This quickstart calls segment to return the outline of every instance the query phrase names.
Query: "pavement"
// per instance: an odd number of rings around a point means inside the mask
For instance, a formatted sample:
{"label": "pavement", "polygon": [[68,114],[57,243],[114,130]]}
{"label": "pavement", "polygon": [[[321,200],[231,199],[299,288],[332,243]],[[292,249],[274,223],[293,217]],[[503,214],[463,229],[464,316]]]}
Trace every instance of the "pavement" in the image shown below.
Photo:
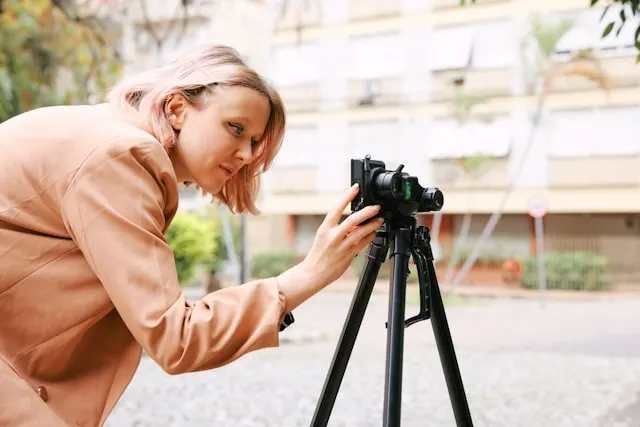
{"label": "pavement", "polygon": [[[467,397],[475,426],[507,427],[640,427],[640,328],[636,322],[640,296],[585,298],[572,299],[547,297],[542,304],[535,291],[520,297],[478,295],[478,290],[461,296],[462,290],[447,304],[446,312]],[[354,291],[345,284],[323,290],[296,310],[296,322],[281,334],[280,347],[256,351],[225,367],[210,371],[173,376],[166,374],[149,358],[144,357],[134,379],[107,421],[106,427],[179,427],[310,426]],[[388,297],[384,286],[377,287],[368,305],[328,426],[370,427],[382,425]],[[405,329],[403,368],[402,426],[456,426],[430,322],[424,321]],[[190,299],[198,298],[203,291],[192,288],[186,292]],[[406,317],[417,314],[418,307],[408,303]],[[408,297],[418,290],[409,286]]]}

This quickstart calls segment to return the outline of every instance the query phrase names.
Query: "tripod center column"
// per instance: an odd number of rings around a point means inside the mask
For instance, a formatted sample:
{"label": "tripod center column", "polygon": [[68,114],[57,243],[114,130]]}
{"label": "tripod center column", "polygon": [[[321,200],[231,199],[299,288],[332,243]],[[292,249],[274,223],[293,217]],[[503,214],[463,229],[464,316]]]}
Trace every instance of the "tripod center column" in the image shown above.
{"label": "tripod center column", "polygon": [[402,375],[404,337],[404,325],[406,294],[406,284],[413,229],[404,226],[391,231],[391,237],[393,241],[392,258],[392,272],[390,284],[387,341],[387,353],[385,377],[385,403],[383,417],[385,427],[396,427],[400,425],[401,417]]}

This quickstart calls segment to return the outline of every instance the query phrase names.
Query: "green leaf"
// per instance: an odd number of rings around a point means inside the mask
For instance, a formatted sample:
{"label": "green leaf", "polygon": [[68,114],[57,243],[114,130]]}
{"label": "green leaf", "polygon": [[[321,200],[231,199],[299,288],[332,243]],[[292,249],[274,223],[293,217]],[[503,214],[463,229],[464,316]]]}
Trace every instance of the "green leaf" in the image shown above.
{"label": "green leaf", "polygon": [[612,30],[614,26],[615,23],[614,22],[610,22],[607,26],[603,32],[602,37],[602,38],[607,37]]}
{"label": "green leaf", "polygon": [[603,12],[599,20],[600,21],[604,20],[603,19],[606,15],[610,6],[611,5],[607,5],[603,11]]}
{"label": "green leaf", "polygon": [[594,6],[598,1],[599,0],[591,0],[590,6]]}
{"label": "green leaf", "polygon": [[624,10],[621,10],[620,13],[620,17],[623,23],[626,21],[626,15]]}
{"label": "green leaf", "polygon": [[634,38],[634,41],[638,41],[640,38],[640,24],[636,30]]}

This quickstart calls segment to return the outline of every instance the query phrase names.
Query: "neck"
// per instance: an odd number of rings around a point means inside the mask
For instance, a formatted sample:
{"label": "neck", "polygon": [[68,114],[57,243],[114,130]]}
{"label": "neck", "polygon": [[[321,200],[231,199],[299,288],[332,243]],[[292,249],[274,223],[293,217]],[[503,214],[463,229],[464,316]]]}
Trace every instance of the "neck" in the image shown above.
{"label": "neck", "polygon": [[169,157],[173,166],[174,171],[178,182],[183,184],[193,180],[184,166],[176,149],[174,148],[169,151]]}

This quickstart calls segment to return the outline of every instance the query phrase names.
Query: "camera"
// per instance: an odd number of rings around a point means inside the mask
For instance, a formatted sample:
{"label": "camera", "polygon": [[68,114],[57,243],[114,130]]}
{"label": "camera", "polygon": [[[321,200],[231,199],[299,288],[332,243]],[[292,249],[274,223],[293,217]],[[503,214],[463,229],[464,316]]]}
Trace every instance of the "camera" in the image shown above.
{"label": "camera", "polygon": [[352,213],[371,205],[380,204],[381,209],[377,217],[387,218],[392,215],[412,216],[418,213],[438,211],[443,207],[444,199],[443,193],[437,188],[425,188],[420,185],[416,177],[403,172],[404,165],[400,164],[395,171],[387,170],[384,162],[377,160],[372,160],[370,155],[366,155],[364,159],[351,159],[351,184],[359,184],[359,192],[352,202],[351,207]]}

